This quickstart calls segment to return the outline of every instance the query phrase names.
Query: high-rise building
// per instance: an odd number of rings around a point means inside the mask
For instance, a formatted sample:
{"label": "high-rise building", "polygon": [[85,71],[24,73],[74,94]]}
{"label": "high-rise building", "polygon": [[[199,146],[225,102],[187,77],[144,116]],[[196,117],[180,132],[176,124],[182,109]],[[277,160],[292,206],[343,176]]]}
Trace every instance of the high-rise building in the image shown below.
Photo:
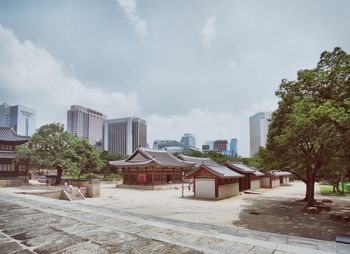
{"label": "high-rise building", "polygon": [[227,150],[228,141],[226,140],[215,140],[214,143],[214,150],[220,153],[222,153],[226,150]]}
{"label": "high-rise building", "polygon": [[193,146],[191,147],[196,147],[196,140],[194,135],[187,133],[185,133],[182,137],[180,143],[184,145]]}
{"label": "high-rise building", "polygon": [[92,109],[77,105],[72,105],[70,110],[67,111],[67,131],[78,137],[84,138],[88,140],[90,144],[98,148],[102,148],[103,128],[103,122],[106,118],[106,115],[102,114],[102,113]]}
{"label": "high-rise building", "polygon": [[140,118],[136,117],[130,117],[126,118],[110,119],[104,121],[103,142],[103,148],[108,151],[125,155],[129,155],[133,153],[139,146],[146,148],[147,146],[147,126],[146,121]]}
{"label": "high-rise building", "polygon": [[214,141],[212,140],[208,141],[205,141],[205,145],[208,145],[209,146],[209,150],[207,151],[211,151],[214,150]]}
{"label": "high-rise building", "polygon": [[35,109],[34,109],[20,105],[11,106],[4,102],[0,107],[0,127],[11,127],[18,135],[25,136],[31,136],[35,132],[36,126],[36,113]]}
{"label": "high-rise building", "polygon": [[210,145],[202,145],[202,152],[206,153],[210,151],[209,146]]}
{"label": "high-rise building", "polygon": [[260,112],[250,117],[250,155],[253,156],[258,152],[259,148],[259,147],[263,146],[263,148],[266,144],[266,141],[268,132],[269,124],[271,118],[272,112]]}
{"label": "high-rise building", "polygon": [[232,138],[230,141],[230,150],[231,156],[236,157],[238,157],[238,147],[237,149],[238,143],[238,139],[236,138]]}

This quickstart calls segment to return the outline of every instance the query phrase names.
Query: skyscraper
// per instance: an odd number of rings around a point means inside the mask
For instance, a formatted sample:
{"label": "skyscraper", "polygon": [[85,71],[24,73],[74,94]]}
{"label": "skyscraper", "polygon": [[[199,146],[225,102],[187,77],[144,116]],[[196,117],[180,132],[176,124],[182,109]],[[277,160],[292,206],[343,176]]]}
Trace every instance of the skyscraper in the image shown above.
{"label": "skyscraper", "polygon": [[237,147],[238,143],[238,139],[236,138],[232,138],[230,141],[230,152],[231,156],[236,157],[238,156],[238,151]]}
{"label": "skyscraper", "polygon": [[108,151],[117,153],[125,155],[129,155],[136,150],[138,146],[147,147],[147,126],[146,121],[140,118],[136,117],[129,117],[127,118],[111,119],[104,121],[103,144],[103,148]]}
{"label": "skyscraper", "polygon": [[226,149],[227,151],[227,147],[228,141],[226,140],[215,140],[214,143],[214,150],[220,153],[223,153]]}
{"label": "skyscraper", "polygon": [[72,105],[70,110],[67,111],[67,131],[78,137],[84,138],[88,140],[90,144],[100,149],[102,145],[103,122],[106,117],[107,116],[93,109],[87,108],[77,105]]}
{"label": "skyscraper", "polygon": [[266,142],[269,124],[271,118],[272,112],[260,112],[250,117],[250,155],[253,156],[258,152],[260,146],[265,146]]}
{"label": "skyscraper", "polygon": [[27,136],[31,136],[35,132],[36,126],[36,113],[35,109],[34,109],[20,105],[11,106],[4,102],[0,107],[0,127],[11,127],[18,135]]}
{"label": "skyscraper", "polygon": [[208,145],[209,149],[208,151],[210,151],[214,150],[214,141],[212,140],[208,141],[205,141],[205,145]]}
{"label": "skyscraper", "polygon": [[187,133],[185,133],[182,137],[180,143],[184,145],[186,145],[194,147],[196,146],[196,140],[194,135]]}

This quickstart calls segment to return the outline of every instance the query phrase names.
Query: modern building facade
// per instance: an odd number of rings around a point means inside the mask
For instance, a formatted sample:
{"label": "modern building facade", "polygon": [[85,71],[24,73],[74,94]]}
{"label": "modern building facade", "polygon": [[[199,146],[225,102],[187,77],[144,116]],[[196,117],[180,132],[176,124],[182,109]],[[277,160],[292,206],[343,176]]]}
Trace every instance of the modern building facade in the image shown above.
{"label": "modern building facade", "polygon": [[75,136],[87,139],[91,145],[100,148],[102,145],[103,126],[103,122],[106,118],[106,115],[93,109],[92,109],[77,105],[72,105],[70,110],[67,111],[67,131]]}
{"label": "modern building facade", "polygon": [[214,150],[220,153],[222,153],[226,150],[227,150],[228,141],[226,140],[215,140],[214,143]]}
{"label": "modern building facade", "polygon": [[208,145],[209,149],[208,151],[213,151],[214,149],[214,140],[208,140],[210,141],[205,141],[205,145]]}
{"label": "modern building facade", "polygon": [[272,112],[260,112],[250,117],[249,122],[250,120],[250,155],[253,156],[256,154],[261,146],[264,147],[266,144],[267,137],[270,119],[271,119]]}
{"label": "modern building facade", "polygon": [[25,136],[31,136],[35,132],[36,126],[36,110],[31,108],[20,105],[11,106],[4,102],[0,107],[0,127],[9,127],[13,129],[18,135]]}
{"label": "modern building facade", "polygon": [[232,138],[230,141],[230,155],[234,157],[238,157],[238,139],[236,138]]}
{"label": "modern building facade", "polygon": [[181,144],[193,147],[196,147],[196,141],[195,136],[189,133],[185,133],[182,137],[180,142]]}
{"label": "modern building facade", "polygon": [[175,140],[155,140],[153,143],[153,149],[158,150],[166,150],[170,153],[182,153],[190,151],[200,151],[200,150],[194,147],[189,145],[185,145]]}
{"label": "modern building facade", "polygon": [[147,147],[147,125],[146,121],[140,118],[136,117],[130,117],[126,118],[110,119],[104,121],[103,132],[103,149],[108,151],[125,155],[130,155],[139,147]]}

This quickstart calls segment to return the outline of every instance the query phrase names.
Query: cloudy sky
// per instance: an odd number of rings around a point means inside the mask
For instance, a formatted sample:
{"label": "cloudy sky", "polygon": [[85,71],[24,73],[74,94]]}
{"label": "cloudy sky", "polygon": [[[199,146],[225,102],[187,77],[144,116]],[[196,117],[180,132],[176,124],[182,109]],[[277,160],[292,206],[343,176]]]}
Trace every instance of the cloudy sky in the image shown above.
{"label": "cloudy sky", "polygon": [[315,66],[321,52],[339,46],[350,53],[350,2],[346,0],[283,1],[185,0],[103,0],[62,0],[58,1],[44,0],[29,1],[3,0],[0,4],[0,101],[32,107],[37,110],[37,126],[54,121],[66,124],[66,112],[73,103],[93,108],[107,114],[109,118],[140,116],[148,121],[148,141],[151,146],[154,139],[180,139],[183,133],[192,132],[197,138],[197,146],[203,144],[205,140],[238,138],[239,154],[249,156],[249,116],[259,111],[275,110],[277,102],[274,93],[282,78],[295,79],[297,70]]}

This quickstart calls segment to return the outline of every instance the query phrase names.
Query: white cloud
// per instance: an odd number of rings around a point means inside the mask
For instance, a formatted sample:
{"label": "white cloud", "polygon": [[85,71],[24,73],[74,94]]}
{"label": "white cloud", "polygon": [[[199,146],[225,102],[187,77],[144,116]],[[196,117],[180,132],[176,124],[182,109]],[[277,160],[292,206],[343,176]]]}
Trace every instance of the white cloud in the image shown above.
{"label": "white cloud", "polygon": [[143,36],[147,34],[147,22],[141,18],[136,9],[137,2],[135,1],[137,0],[117,0],[119,4],[124,11],[129,21],[134,27],[137,32],[141,35]]}
{"label": "white cloud", "polygon": [[138,103],[138,96],[134,93],[128,94],[112,91],[108,92],[96,87],[89,87],[73,76],[70,69],[61,62],[57,61],[49,52],[42,48],[38,47],[28,40],[22,42],[17,39],[13,31],[0,25],[0,101],[6,101],[9,103],[20,104],[38,109],[37,110],[37,119],[38,127],[42,124],[55,121],[58,122],[66,123],[66,112],[70,105],[77,104],[93,108],[107,114],[110,118],[121,117],[132,114],[139,114],[141,108]]}
{"label": "white cloud", "polygon": [[249,156],[249,117],[260,111],[274,111],[277,107],[277,103],[276,99],[271,101],[264,101],[260,103],[251,105],[250,109],[243,111],[233,109],[229,111],[222,111],[216,112],[208,108],[202,109],[198,108],[194,109],[183,115],[176,115],[168,117],[161,116],[154,114],[147,117],[148,127],[148,139],[150,143],[150,147],[152,145],[151,141],[158,139],[170,139],[179,140],[184,133],[193,133],[196,137],[196,144],[199,149],[205,140],[225,139],[229,141],[232,138],[238,138],[238,151],[241,156]]}
{"label": "white cloud", "polygon": [[216,35],[216,16],[213,16],[206,21],[206,23],[202,29],[200,33],[202,36],[202,48],[204,49],[208,49],[211,47],[212,41]]}

